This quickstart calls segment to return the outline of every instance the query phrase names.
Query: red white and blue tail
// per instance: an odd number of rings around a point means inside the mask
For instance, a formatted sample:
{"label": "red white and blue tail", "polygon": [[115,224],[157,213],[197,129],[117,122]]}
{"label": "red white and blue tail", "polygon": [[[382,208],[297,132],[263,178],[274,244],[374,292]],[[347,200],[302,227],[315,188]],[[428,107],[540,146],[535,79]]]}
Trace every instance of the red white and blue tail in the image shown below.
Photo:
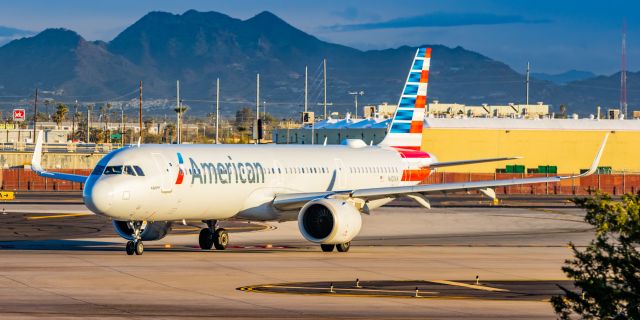
{"label": "red white and blue tail", "polygon": [[419,48],[416,53],[404,87],[398,103],[398,107],[395,113],[385,138],[379,145],[393,147],[408,150],[420,150],[426,104],[428,80],[431,55],[431,48]]}

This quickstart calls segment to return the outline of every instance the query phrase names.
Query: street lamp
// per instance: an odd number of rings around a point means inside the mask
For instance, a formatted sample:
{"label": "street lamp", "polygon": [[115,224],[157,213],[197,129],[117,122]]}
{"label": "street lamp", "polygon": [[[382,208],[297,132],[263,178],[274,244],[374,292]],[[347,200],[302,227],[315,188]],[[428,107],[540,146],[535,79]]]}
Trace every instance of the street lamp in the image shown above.
{"label": "street lamp", "polygon": [[355,91],[351,92],[351,91],[347,93],[354,96],[355,104],[355,115],[354,119],[357,118],[358,110],[358,96],[362,96],[364,95],[364,91]]}

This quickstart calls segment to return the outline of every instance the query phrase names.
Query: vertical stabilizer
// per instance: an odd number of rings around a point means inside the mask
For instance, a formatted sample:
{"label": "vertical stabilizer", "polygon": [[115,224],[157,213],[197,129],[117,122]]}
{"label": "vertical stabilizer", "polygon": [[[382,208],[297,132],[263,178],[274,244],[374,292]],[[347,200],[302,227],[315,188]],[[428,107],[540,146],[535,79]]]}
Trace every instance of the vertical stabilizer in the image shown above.
{"label": "vertical stabilizer", "polygon": [[404,87],[398,103],[398,108],[397,108],[384,140],[379,144],[382,145],[405,149],[419,150],[421,145],[423,126],[426,104],[428,80],[431,55],[431,48],[419,48],[416,53]]}

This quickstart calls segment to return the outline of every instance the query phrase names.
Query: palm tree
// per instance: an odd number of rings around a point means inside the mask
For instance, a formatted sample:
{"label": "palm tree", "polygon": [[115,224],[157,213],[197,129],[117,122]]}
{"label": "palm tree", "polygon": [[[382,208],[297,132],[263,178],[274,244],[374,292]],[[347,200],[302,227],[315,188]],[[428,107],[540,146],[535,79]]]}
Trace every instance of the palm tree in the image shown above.
{"label": "palm tree", "polygon": [[61,124],[64,120],[68,111],[68,107],[64,104],[60,103],[57,107],[55,114],[53,116],[54,120],[56,123],[58,129],[59,129]]}

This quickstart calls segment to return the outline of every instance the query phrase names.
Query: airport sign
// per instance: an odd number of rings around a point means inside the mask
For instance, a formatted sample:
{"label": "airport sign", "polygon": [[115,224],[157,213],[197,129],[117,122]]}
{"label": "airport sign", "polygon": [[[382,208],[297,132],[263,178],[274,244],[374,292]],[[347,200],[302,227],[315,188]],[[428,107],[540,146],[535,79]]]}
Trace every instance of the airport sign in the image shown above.
{"label": "airport sign", "polygon": [[25,113],[26,115],[25,109],[14,109],[13,112],[13,120],[16,121],[24,121],[25,119]]}

